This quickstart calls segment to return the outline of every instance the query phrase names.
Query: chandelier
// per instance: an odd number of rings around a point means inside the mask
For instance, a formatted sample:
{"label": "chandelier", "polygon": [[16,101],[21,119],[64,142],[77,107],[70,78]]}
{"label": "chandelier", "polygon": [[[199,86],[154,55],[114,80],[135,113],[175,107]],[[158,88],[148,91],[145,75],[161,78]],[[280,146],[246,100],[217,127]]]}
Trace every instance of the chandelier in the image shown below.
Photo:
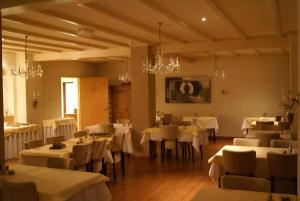
{"label": "chandelier", "polygon": [[155,74],[160,73],[158,74],[163,74],[173,72],[177,72],[180,70],[180,66],[179,62],[178,57],[170,57],[170,60],[168,64],[164,65],[163,58],[163,54],[161,50],[161,30],[162,22],[158,23],[158,32],[159,40],[158,49],[156,54],[154,58],[154,63],[153,65],[151,59],[147,58],[145,62],[143,63],[142,68],[143,73]]}
{"label": "chandelier", "polygon": [[121,85],[127,85],[131,83],[131,77],[128,72],[128,60],[126,61],[127,63],[125,64],[127,64],[126,68],[126,72],[124,73],[119,74],[118,78]]}
{"label": "chandelier", "polygon": [[24,49],[25,57],[25,62],[22,64],[12,67],[11,68],[11,76],[14,77],[21,77],[27,79],[31,79],[37,77],[42,77],[43,71],[41,65],[39,64],[36,66],[32,63],[29,61],[27,53],[27,41],[28,37],[26,34],[25,39],[25,51]]}
{"label": "chandelier", "polygon": [[215,79],[220,78],[224,79],[225,77],[225,71],[223,70],[219,72],[218,70],[217,63],[217,57],[215,52],[214,57],[214,74],[212,75]]}

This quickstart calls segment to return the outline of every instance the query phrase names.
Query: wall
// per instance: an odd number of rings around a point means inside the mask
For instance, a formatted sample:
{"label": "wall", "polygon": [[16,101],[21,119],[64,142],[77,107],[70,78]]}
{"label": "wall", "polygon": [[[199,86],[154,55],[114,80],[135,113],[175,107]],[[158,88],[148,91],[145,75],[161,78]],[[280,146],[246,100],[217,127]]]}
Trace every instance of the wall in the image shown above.
{"label": "wall", "polygon": [[[118,77],[120,73],[125,73],[127,70],[127,62],[125,61],[121,62],[123,61],[117,62],[117,61],[115,62],[106,62],[98,64],[97,63],[96,72],[97,76],[99,76],[108,77],[109,81],[109,85],[117,85],[119,84]],[[130,73],[130,64],[128,64],[128,69]]]}
{"label": "wall", "polygon": [[31,122],[40,123],[44,119],[51,118],[60,117],[62,113],[61,110],[61,77],[78,77],[95,76],[96,69],[94,64],[76,61],[57,61],[53,62],[43,62],[41,63],[43,70],[43,75],[42,79],[38,80],[31,81],[27,83],[28,87],[27,88],[29,96],[28,95],[29,100],[31,95],[35,91],[39,91],[40,96],[38,106],[35,110],[30,103],[26,106],[30,109],[28,109],[28,121]]}
{"label": "wall", "polygon": [[[259,116],[266,113],[272,116],[278,114],[278,106],[281,99],[281,90],[284,85],[288,87],[289,81],[289,64],[288,55],[275,55],[271,56],[255,56],[233,57],[224,57],[218,58],[218,62],[219,70],[224,69],[226,76],[225,80],[218,79],[216,80],[212,79],[212,102],[209,104],[170,104],[165,103],[164,94],[165,85],[163,76],[156,76],[156,107],[157,111],[170,112],[179,117],[185,115],[193,115],[196,111],[200,116],[211,115],[216,116],[218,119],[220,130],[217,135],[224,136],[241,136],[241,126],[244,117]],[[195,63],[182,63],[182,70],[178,73],[170,74],[167,76],[200,76],[213,74],[214,68],[212,57],[209,59],[204,59]],[[225,90],[225,95],[220,94],[221,90]]]}

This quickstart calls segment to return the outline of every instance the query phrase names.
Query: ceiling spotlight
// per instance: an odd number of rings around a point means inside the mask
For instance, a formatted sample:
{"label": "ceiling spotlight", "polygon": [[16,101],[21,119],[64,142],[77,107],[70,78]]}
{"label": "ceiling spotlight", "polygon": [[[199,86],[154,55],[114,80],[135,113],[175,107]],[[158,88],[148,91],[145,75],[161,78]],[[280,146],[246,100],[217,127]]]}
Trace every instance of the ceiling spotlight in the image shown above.
{"label": "ceiling spotlight", "polygon": [[4,38],[2,38],[2,41],[4,41]]}
{"label": "ceiling spotlight", "polygon": [[207,18],[206,17],[202,17],[201,20],[202,22],[206,22]]}

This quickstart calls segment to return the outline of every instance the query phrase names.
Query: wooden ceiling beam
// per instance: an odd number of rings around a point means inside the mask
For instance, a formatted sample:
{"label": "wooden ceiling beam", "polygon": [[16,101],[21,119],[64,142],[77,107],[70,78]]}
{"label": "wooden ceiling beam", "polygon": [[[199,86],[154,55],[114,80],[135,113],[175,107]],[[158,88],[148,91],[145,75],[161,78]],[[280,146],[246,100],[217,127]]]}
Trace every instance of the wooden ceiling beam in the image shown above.
{"label": "wooden ceiling beam", "polygon": [[269,0],[271,5],[272,11],[272,13],[274,21],[276,32],[276,33],[280,38],[283,34],[282,33],[282,26],[280,13],[278,0]]}
{"label": "wooden ceiling beam", "polygon": [[[191,43],[183,44],[168,44],[162,45],[162,50],[165,54],[169,54],[200,52],[213,51],[211,52],[222,51],[229,51],[246,49],[267,48],[284,48],[289,46],[289,42],[288,38],[268,37],[261,37],[263,38],[259,38],[244,40],[227,40],[215,42],[206,41],[200,42]],[[154,53],[156,52],[152,52],[152,54]],[[151,51],[154,51],[154,47],[153,50]]]}
{"label": "wooden ceiling beam", "polygon": [[263,56],[262,52],[260,50],[256,49],[254,49],[254,51],[257,55],[262,56]]}
{"label": "wooden ceiling beam", "polygon": [[[3,51],[7,51],[18,52],[24,52],[24,49],[21,49],[8,47],[5,45],[3,45]],[[39,54],[42,52],[30,50],[27,50],[27,52],[35,54]]]}
{"label": "wooden ceiling beam", "polygon": [[186,21],[182,19],[174,14],[168,11],[168,10],[161,7],[152,1],[146,0],[137,0],[140,2],[145,6],[151,9],[156,12],[172,21],[176,24],[197,35],[207,40],[211,41],[215,40],[214,39],[203,31],[198,28],[195,27]]}
{"label": "wooden ceiling beam", "polygon": [[63,60],[82,59],[102,58],[117,57],[122,57],[130,55],[130,49],[128,48],[121,47],[117,48],[111,48],[103,50],[91,50],[77,51],[73,51],[58,53],[51,53],[36,55],[34,57],[34,61],[46,61]]}
{"label": "wooden ceiling beam", "polygon": [[102,42],[115,45],[127,47],[128,45],[128,44],[121,42],[105,38],[97,36],[88,37],[82,36],[77,35],[77,34],[75,31],[68,29],[60,27],[54,25],[48,24],[30,19],[17,16],[10,16],[2,18],[5,20],[14,21],[12,22],[21,23],[27,25],[33,26],[41,28],[46,29],[57,32],[72,36],[72,37],[83,38],[96,41],[98,42]]}
{"label": "wooden ceiling beam", "polygon": [[[127,24],[127,25],[132,26],[136,28],[144,31],[152,35],[154,34],[157,35],[157,30],[150,27],[142,23],[132,19],[124,15],[121,15],[118,13],[108,9],[95,3],[87,3],[89,4],[84,4],[78,5],[81,7],[97,11],[97,12],[102,14],[116,21]],[[187,42],[179,38],[171,35],[167,33],[161,33],[161,34],[164,38],[169,39],[176,42]]]}
{"label": "wooden ceiling beam", "polygon": [[[31,45],[27,45],[28,48],[33,49],[41,50],[45,51],[56,52],[63,52],[60,49],[48,48],[36,46]],[[18,47],[24,47],[24,44],[15,43],[7,42],[4,41],[2,44],[4,45]]]}
{"label": "wooden ceiling beam", "polygon": [[59,13],[55,11],[47,10],[43,10],[45,11],[41,11],[40,13],[53,17],[64,22],[66,22],[74,25],[86,27],[89,27],[93,29],[98,30],[105,33],[119,37],[121,37],[125,38],[129,40],[145,43],[149,44],[153,44],[156,42],[147,39],[136,36],[137,35],[127,33],[113,29],[97,24],[95,24],[91,22],[65,15],[66,14]]}
{"label": "wooden ceiling beam", "polygon": [[[31,44],[46,46],[50,46],[50,47],[66,49],[73,50],[82,51],[83,49],[81,48],[73,47],[62,45],[56,44],[45,42],[38,41],[29,39],[27,39],[27,42]],[[19,42],[23,42],[24,44],[25,40],[26,39],[22,38],[15,37],[3,35],[4,40],[9,40]]]}
{"label": "wooden ceiling beam", "polygon": [[6,31],[9,32],[14,33],[31,36],[44,39],[57,41],[59,42],[71,44],[84,46],[96,48],[105,49],[106,47],[98,45],[88,43],[74,40],[66,39],[67,38],[62,38],[54,36],[52,36],[35,32],[29,31],[25,31],[21,29],[14,28],[3,25],[2,27],[2,31]]}
{"label": "wooden ceiling beam", "polygon": [[230,16],[220,4],[215,0],[204,0],[204,1],[208,7],[212,9],[217,16],[219,16],[220,19],[224,21],[223,22],[232,28],[241,38],[246,39],[247,39],[247,37],[245,33],[240,29]]}

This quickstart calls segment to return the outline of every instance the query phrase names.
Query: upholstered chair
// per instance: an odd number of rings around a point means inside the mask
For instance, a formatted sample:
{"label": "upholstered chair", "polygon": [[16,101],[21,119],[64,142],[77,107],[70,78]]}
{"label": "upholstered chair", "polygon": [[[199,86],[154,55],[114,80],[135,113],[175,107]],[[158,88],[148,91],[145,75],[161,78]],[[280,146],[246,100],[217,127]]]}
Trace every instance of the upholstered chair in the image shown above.
{"label": "upholstered chair", "polygon": [[242,190],[253,191],[266,192],[270,192],[271,190],[271,185],[269,180],[262,178],[257,178],[241,176],[225,175],[221,177],[221,188],[229,189]]}
{"label": "upholstered chair", "polygon": [[178,160],[178,143],[177,139],[178,131],[178,126],[170,125],[166,126],[161,126],[159,131],[162,138],[161,145],[161,157],[163,161],[164,159],[165,151],[167,151],[167,157],[170,158],[171,158],[172,153],[172,149],[175,149],[176,157],[177,162]]}
{"label": "upholstered chair", "polygon": [[15,183],[11,182],[6,181],[2,182],[1,183],[1,201],[38,201],[39,196],[38,195],[37,188],[35,184],[36,183],[30,182]]}
{"label": "upholstered chair", "polygon": [[261,145],[261,141],[260,139],[256,139],[242,138],[234,138],[233,141],[233,145],[240,146],[250,146],[259,147]]}
{"label": "upholstered chair", "polygon": [[51,157],[47,158],[47,167],[51,168],[64,169],[68,169],[73,170],[74,168],[74,160],[71,158],[62,158],[54,157]]}
{"label": "upholstered chair", "polygon": [[298,142],[293,140],[271,140],[271,147],[282,148],[290,148],[288,147],[294,148],[298,148]]}
{"label": "upholstered chair", "polygon": [[125,158],[123,150],[125,139],[125,134],[114,134],[112,137],[111,151],[113,159],[113,169],[114,181],[116,182],[117,177],[116,170],[116,163],[119,163],[120,161],[121,165],[122,175],[125,176]]}
{"label": "upholstered chair", "polygon": [[73,148],[72,157],[74,160],[74,169],[77,170],[86,171],[87,169],[87,165],[90,161],[91,155],[91,145],[85,144],[80,144],[78,145],[74,145]]}
{"label": "upholstered chair", "polygon": [[251,176],[255,175],[254,174],[255,169],[256,165],[256,152],[254,151],[237,151],[223,150],[223,163],[226,175],[230,175]]}
{"label": "upholstered chair", "polygon": [[297,154],[284,154],[268,152],[267,155],[268,164],[269,172],[271,180],[271,188],[272,192],[276,193],[295,194],[297,193]]}
{"label": "upholstered chair", "polygon": [[53,137],[50,137],[46,139],[47,144],[51,144],[64,141],[65,140],[65,136],[57,136]]}
{"label": "upholstered chair", "polygon": [[95,172],[100,172],[102,168],[102,164],[105,148],[106,145],[107,147],[107,140],[94,140],[92,143],[92,152],[91,159],[92,171]]}
{"label": "upholstered chair", "polygon": [[33,141],[29,141],[24,143],[24,147],[25,149],[29,149],[38,147],[43,146],[43,141],[41,140],[37,140]]}
{"label": "upholstered chair", "polygon": [[262,140],[261,141],[261,146],[264,147],[270,147],[271,145],[271,140],[276,139],[280,139],[280,133],[276,132],[270,132],[256,131],[254,134],[254,138]]}

